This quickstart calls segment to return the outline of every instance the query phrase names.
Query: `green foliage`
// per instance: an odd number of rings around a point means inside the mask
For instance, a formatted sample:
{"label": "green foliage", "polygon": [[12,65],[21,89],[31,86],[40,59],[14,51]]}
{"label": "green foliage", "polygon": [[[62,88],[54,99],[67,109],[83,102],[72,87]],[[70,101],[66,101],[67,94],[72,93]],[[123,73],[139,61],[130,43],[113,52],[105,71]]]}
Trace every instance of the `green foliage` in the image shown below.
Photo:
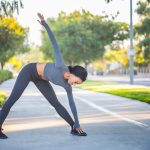
{"label": "green foliage", "polygon": [[150,35],[150,17],[146,17],[146,18],[142,20],[141,25],[137,26],[136,29],[137,30],[139,34],[146,36]]}
{"label": "green foliage", "polygon": [[17,58],[17,56],[14,56],[10,58],[8,62],[18,71],[20,70],[20,69],[23,65],[23,64],[22,60]]}
{"label": "green foliage", "polygon": [[128,98],[130,98],[142,101],[150,104],[150,90],[149,90],[142,88],[138,88],[134,89],[121,89],[113,90],[113,89],[101,91],[104,92],[111,94],[120,96]]}
{"label": "green foliage", "polygon": [[20,54],[13,56],[14,62],[12,62],[12,59],[8,61],[10,62],[10,63],[14,65],[19,62],[20,62],[20,64],[21,66],[28,63],[35,62],[45,62],[45,59],[43,58],[43,54],[39,49],[38,47],[31,47],[30,51],[22,54]]}
{"label": "green foliage", "polygon": [[45,31],[46,30],[42,30],[41,32],[42,36],[41,35],[42,44],[40,48],[40,49],[44,54],[44,59],[46,60],[50,60],[48,61],[54,60],[54,58],[52,46],[49,40],[48,35]]}
{"label": "green foliage", "polygon": [[0,17],[5,16],[12,16],[15,11],[17,11],[17,14],[19,14],[19,9],[22,8],[23,8],[23,4],[21,0],[14,0],[10,2],[9,0],[0,0]]}
{"label": "green foliage", "polygon": [[84,89],[93,91],[98,92],[102,92],[111,94],[133,99],[142,101],[150,104],[150,88],[148,87],[141,87],[132,86],[132,88],[125,84],[123,84],[112,82],[95,81],[87,81],[89,80],[85,81],[83,84],[74,86],[77,87]]}
{"label": "green foliage", "polygon": [[104,57],[108,62],[109,60],[110,65],[113,61],[114,62],[120,63],[123,67],[128,67],[129,63],[128,65],[129,62],[127,54],[127,49],[119,49],[117,50],[109,50],[105,52]]}
{"label": "green foliage", "polygon": [[0,70],[0,83],[4,81],[13,77],[13,76],[12,72],[11,72],[7,70]]}
{"label": "green foliage", "polygon": [[96,87],[100,87],[105,85],[105,86],[109,85],[107,86],[112,85],[117,85],[120,83],[110,82],[105,81],[101,82],[103,81],[97,81],[87,80],[81,84],[72,85],[75,87],[83,88],[84,89]]}
{"label": "green foliage", "polygon": [[43,56],[43,53],[40,51],[38,46],[34,47],[35,46],[31,47],[30,46],[30,51],[27,52],[22,54],[18,54],[14,56],[11,57],[8,62],[9,63],[14,67],[16,71],[19,71],[23,65],[28,64],[26,63],[39,62],[45,62],[45,60]]}
{"label": "green foliage", "polygon": [[[113,42],[111,41],[116,41],[123,40],[128,37],[128,28],[127,24],[123,23],[116,23],[101,16],[95,16],[90,13],[90,12],[83,10],[81,11],[83,12],[76,11],[67,15],[65,12],[61,12],[58,17],[59,18],[54,19],[50,19],[50,17],[47,21],[48,23],[51,27],[54,32],[54,33],[62,51],[63,56],[66,62],[69,64],[83,63],[86,65],[85,66],[92,61],[102,57],[105,51],[105,45],[109,45]],[[48,58],[52,58],[53,60],[53,50],[50,51],[52,48],[48,38],[47,33],[45,33],[42,29],[42,45],[41,50],[45,53],[45,57]]]}
{"label": "green foliage", "polygon": [[149,14],[150,14],[150,5],[149,7],[150,1],[148,0],[144,0],[146,1],[139,0],[138,4],[137,2],[138,7],[136,11],[138,14],[145,17],[146,16]]}
{"label": "green foliage", "polygon": [[143,55],[145,61],[144,61],[143,65],[148,65],[146,64],[150,63],[150,2],[149,0],[141,1],[141,0],[138,2],[138,6],[137,10],[136,10],[140,17],[140,23],[139,23],[135,26],[135,30],[137,34],[138,39],[140,39],[138,45],[140,49],[140,51],[138,51],[138,54]]}
{"label": "green foliage", "polygon": [[134,55],[134,60],[135,66],[140,66],[144,64],[145,60],[144,53],[142,52],[140,47],[139,46],[135,46],[134,48],[136,52],[135,57]]}
{"label": "green foliage", "polygon": [[5,93],[1,93],[0,91],[0,108],[2,106],[6,98],[7,97]]}
{"label": "green foliage", "polygon": [[29,50],[28,46],[24,45],[24,41],[27,35],[28,31],[18,24],[18,22],[13,18],[0,18],[0,50],[0,61],[3,68],[4,63],[8,61],[9,58],[13,56],[13,55],[17,53],[21,53],[25,52]]}

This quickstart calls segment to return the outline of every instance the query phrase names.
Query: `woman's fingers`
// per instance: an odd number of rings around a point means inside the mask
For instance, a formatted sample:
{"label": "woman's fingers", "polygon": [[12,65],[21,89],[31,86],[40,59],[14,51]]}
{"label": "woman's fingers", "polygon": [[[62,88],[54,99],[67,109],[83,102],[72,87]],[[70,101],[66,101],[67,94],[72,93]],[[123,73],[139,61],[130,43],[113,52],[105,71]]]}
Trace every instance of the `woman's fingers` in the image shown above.
{"label": "woman's fingers", "polygon": [[41,21],[37,20],[40,24],[41,24]]}
{"label": "woman's fingers", "polygon": [[79,129],[76,129],[78,133],[81,133]]}
{"label": "woman's fingers", "polygon": [[38,17],[42,20],[44,20],[44,16],[40,13],[37,13]]}
{"label": "woman's fingers", "polygon": [[39,13],[37,13],[38,17],[41,18],[41,14]]}
{"label": "woman's fingers", "polygon": [[75,129],[80,133],[83,133],[83,130],[80,128]]}
{"label": "woman's fingers", "polygon": [[84,130],[80,129],[80,132],[83,133],[83,131]]}
{"label": "woman's fingers", "polygon": [[75,129],[71,131],[72,133],[72,134],[80,136],[87,136],[87,135],[80,127],[78,128],[73,128]]}

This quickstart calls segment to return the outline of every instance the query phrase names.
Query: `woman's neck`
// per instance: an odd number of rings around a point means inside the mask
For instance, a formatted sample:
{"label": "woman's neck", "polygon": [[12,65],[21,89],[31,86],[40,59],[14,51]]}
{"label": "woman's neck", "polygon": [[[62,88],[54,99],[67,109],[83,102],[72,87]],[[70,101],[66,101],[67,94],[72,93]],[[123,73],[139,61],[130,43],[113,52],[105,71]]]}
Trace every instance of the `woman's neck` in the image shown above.
{"label": "woman's neck", "polygon": [[65,72],[64,75],[64,79],[69,79],[70,75],[70,72]]}

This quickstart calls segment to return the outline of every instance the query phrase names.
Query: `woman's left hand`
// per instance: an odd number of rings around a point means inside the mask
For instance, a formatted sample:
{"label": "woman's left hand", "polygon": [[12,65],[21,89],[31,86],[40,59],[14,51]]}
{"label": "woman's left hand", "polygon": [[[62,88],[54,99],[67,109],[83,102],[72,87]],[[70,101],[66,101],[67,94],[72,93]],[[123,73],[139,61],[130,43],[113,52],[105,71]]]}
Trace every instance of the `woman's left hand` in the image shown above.
{"label": "woman's left hand", "polygon": [[79,127],[74,129],[79,133],[84,133],[84,130],[83,132],[82,128]]}
{"label": "woman's left hand", "polygon": [[74,128],[71,132],[71,134],[77,135],[80,136],[87,136],[86,132],[84,132],[79,126],[78,128]]}

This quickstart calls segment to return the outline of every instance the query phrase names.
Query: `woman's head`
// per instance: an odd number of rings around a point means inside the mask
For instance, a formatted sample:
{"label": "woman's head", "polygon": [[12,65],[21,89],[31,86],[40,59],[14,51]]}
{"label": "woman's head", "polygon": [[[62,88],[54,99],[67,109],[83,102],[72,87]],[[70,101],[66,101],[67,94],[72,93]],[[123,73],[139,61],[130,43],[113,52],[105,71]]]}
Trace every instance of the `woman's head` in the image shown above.
{"label": "woman's head", "polygon": [[68,66],[69,72],[71,73],[69,78],[68,79],[68,83],[72,84],[76,84],[74,83],[79,84],[80,84],[86,80],[87,76],[87,72],[85,68],[81,66],[77,65],[75,66]]}

